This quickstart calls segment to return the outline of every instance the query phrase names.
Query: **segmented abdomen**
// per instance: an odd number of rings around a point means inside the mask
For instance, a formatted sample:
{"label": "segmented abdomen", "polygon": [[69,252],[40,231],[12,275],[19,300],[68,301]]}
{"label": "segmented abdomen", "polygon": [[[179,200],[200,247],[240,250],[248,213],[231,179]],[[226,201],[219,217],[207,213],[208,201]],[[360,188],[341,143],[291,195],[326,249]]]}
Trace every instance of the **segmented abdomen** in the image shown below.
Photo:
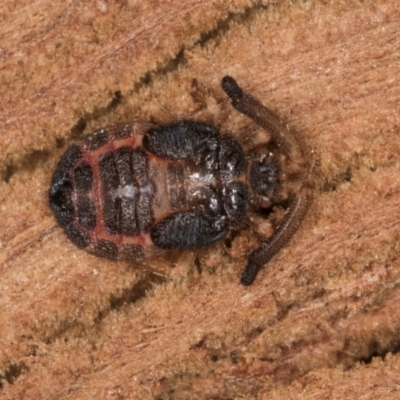
{"label": "segmented abdomen", "polygon": [[141,145],[142,134],[133,125],[125,124],[111,127],[95,132],[84,139],[80,145],[74,145],[63,157],[53,178],[52,188],[59,186],[58,192],[54,190],[53,202],[50,194],[52,206],[57,217],[57,203],[66,203],[62,197],[71,197],[71,207],[61,207],[67,209],[67,218],[58,218],[72,241],[77,245],[96,255],[113,259],[123,259],[136,260],[145,257],[146,247],[152,244],[148,232],[153,223],[151,204],[154,191],[154,186],[149,177],[148,154]]}

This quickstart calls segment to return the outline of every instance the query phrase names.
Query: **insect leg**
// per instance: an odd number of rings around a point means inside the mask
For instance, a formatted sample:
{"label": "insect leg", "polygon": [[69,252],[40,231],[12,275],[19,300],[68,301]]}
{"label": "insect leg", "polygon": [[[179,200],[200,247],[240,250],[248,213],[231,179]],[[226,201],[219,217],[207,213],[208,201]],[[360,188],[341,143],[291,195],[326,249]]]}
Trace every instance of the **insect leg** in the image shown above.
{"label": "insect leg", "polygon": [[143,138],[143,145],[147,151],[165,159],[176,160],[194,158],[201,154],[209,152],[215,154],[218,144],[218,139],[219,133],[218,129],[211,125],[200,121],[185,120],[159,126],[150,129]]}
{"label": "insect leg", "polygon": [[226,218],[219,216],[213,217],[199,211],[189,211],[185,212],[177,212],[165,218],[158,223],[151,229],[150,233],[152,240],[158,247],[166,249],[194,249],[204,247],[209,245],[224,238],[228,232],[229,228],[229,224]]}

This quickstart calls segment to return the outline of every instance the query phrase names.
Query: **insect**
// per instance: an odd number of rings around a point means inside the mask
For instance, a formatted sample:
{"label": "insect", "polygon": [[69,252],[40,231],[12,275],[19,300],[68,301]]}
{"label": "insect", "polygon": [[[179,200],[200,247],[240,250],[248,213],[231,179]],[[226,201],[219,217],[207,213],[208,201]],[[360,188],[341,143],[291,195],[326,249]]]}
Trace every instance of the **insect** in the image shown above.
{"label": "insect", "polygon": [[62,157],[53,176],[49,193],[50,205],[58,222],[75,245],[95,255],[111,259],[137,261],[170,249],[195,249],[208,246],[226,237],[231,229],[240,229],[250,210],[265,210],[280,202],[289,204],[279,225],[271,237],[248,255],[248,263],[241,276],[241,284],[250,286],[259,270],[287,243],[299,226],[307,210],[308,201],[304,159],[298,143],[287,127],[256,99],[243,91],[232,77],[226,76],[221,81],[222,88],[231,100],[234,107],[268,132],[266,141],[245,152],[232,134],[221,134],[215,126],[201,121],[183,120],[163,125],[139,124],[119,124],[95,131],[69,147]]}

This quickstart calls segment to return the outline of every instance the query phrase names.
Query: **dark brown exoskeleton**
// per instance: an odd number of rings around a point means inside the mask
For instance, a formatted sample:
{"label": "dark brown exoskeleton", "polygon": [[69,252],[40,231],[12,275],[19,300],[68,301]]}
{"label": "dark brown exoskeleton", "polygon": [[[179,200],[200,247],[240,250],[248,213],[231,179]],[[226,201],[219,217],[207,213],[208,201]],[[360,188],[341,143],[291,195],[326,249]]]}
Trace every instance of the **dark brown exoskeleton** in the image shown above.
{"label": "dark brown exoskeleton", "polygon": [[[248,264],[241,277],[241,284],[250,286],[259,271],[288,241],[297,229],[307,210],[307,199],[303,156],[295,138],[279,120],[257,100],[243,91],[232,77],[227,76],[222,79],[222,88],[232,100],[233,106],[268,132],[279,155],[272,151],[268,142],[259,145],[245,154],[235,137],[229,134],[221,135],[216,127],[200,121],[185,120],[159,126],[143,124],[119,124],[91,133],[80,142],[71,146],[62,157],[54,174],[49,194],[51,207],[58,221],[74,244],[98,256],[113,259],[136,261],[159,254],[160,250],[202,248],[226,237],[230,229],[238,229],[251,209],[265,209],[280,201],[289,201],[289,205],[280,224],[272,236],[248,256]],[[284,185],[284,178],[289,175],[293,176],[290,185]]]}

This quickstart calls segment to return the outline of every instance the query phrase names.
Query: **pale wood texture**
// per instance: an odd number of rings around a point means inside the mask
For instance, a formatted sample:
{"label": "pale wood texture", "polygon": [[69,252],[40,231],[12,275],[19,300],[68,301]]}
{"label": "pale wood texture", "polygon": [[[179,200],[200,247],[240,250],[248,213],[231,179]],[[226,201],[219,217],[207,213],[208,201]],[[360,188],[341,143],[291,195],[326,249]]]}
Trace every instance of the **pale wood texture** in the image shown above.
{"label": "pale wood texture", "polygon": [[[0,399],[74,399],[337,398],[394,398],[399,396],[400,340],[400,157],[400,8],[397,1],[245,1],[109,1],[65,2],[3,0],[0,16],[0,169],[3,175],[0,184]],[[56,224],[46,200],[52,171],[65,148],[84,133],[116,121],[167,122],[181,117],[203,119],[237,135],[246,142],[262,132],[231,108],[218,83],[224,74],[233,75],[242,86],[281,116],[301,140],[310,164],[310,179],[314,200],[304,223],[289,245],[274,258],[249,288],[237,284],[248,249],[256,244],[249,229],[235,239],[230,248],[220,244],[208,250],[175,256],[175,267],[167,260],[148,261],[150,269],[165,272],[163,277],[132,265],[95,258],[75,248]]]}

